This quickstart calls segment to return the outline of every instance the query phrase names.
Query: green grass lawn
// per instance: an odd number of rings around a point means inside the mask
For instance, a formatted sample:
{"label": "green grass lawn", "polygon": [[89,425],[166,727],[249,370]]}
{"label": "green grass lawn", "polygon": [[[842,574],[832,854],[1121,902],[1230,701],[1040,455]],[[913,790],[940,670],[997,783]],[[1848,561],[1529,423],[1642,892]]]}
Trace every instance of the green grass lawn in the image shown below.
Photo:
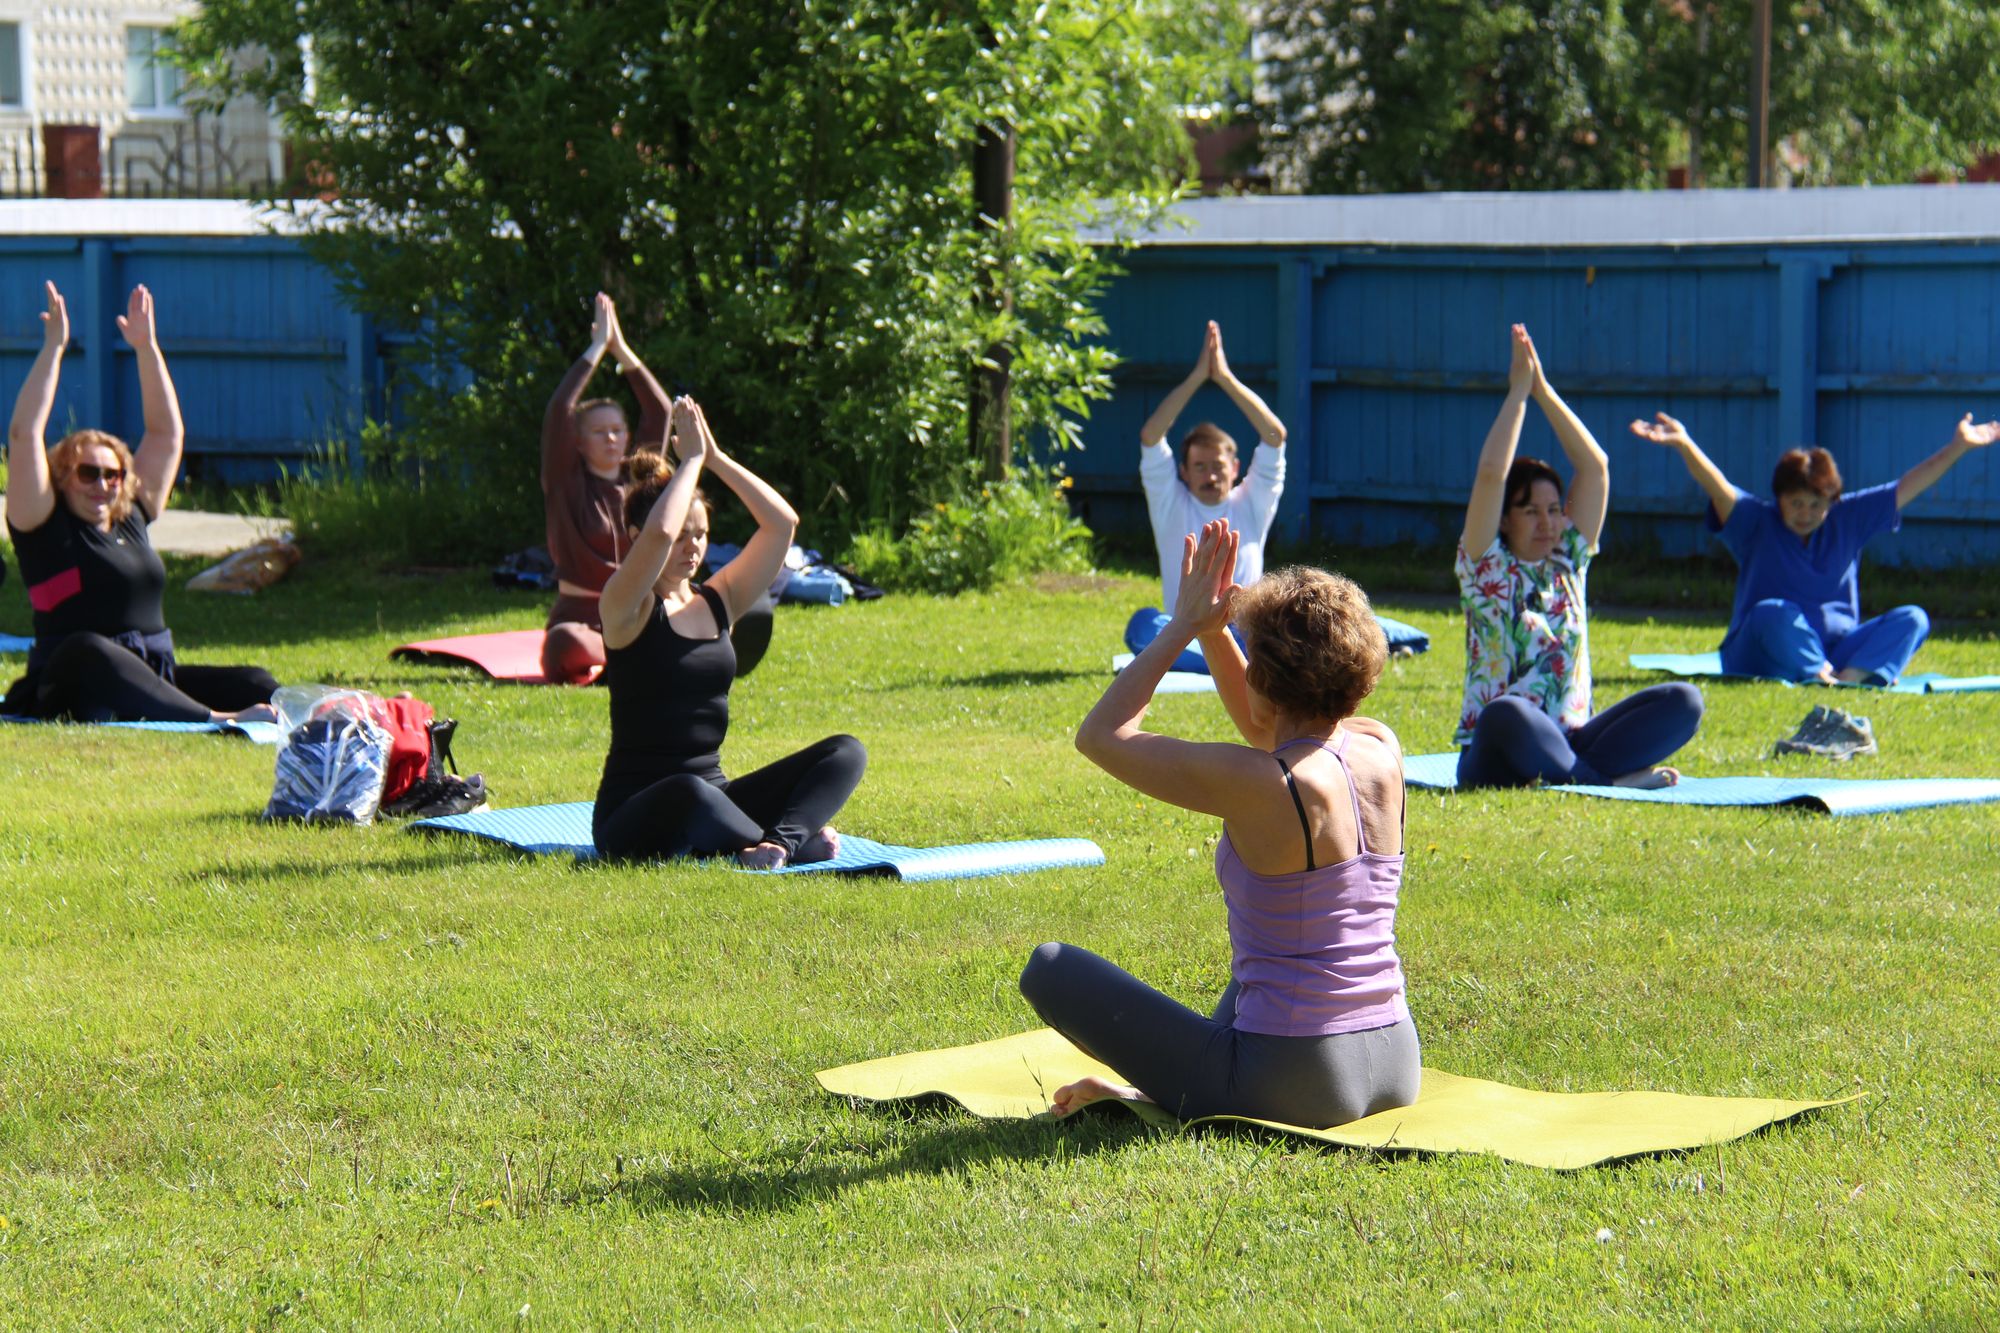
{"label": "green grass lawn", "polygon": [[[1086,765],[1069,744],[1144,583],[1082,581],[982,595],[781,611],[771,658],[738,688],[728,761],[741,770],[833,730],[862,736],[872,769],[841,823],[869,837],[918,843],[1079,834],[1106,848],[1104,868],[929,885],[519,860],[487,846],[374,829],[262,827],[272,752],[231,739],[20,726],[0,739],[0,1323],[10,1326],[657,1325],[1215,1328],[1673,1323],[1709,1326],[2000,1325],[2000,1064],[1992,1024],[2000,962],[1999,805],[1842,820],[1778,811],[1657,808],[1524,792],[1411,796],[1400,940],[1429,1065],[1538,1087],[1867,1099],[1721,1148],[1560,1175],[1479,1158],[1387,1159],[1222,1133],[1160,1134],[1116,1113],[1069,1124],[980,1122],[950,1107],[854,1108],[817,1090],[814,1069],[1031,1027],[1014,979],[1030,948],[1051,937],[1083,944],[1204,1007],[1226,979],[1227,939],[1211,868],[1214,822],[1142,800]],[[253,601],[172,593],[169,610],[189,661],[263,661],[283,679],[415,691],[461,721],[457,751],[507,805],[589,797],[606,740],[602,691],[496,687],[468,673],[388,661],[403,639],[537,624],[543,604],[465,575],[366,575],[311,564]],[[1680,760],[1691,773],[2000,776],[2000,696],[1844,698],[1873,718],[1883,752],[1840,769],[1768,756],[1821,693],[1711,682],[1706,726]],[[1433,633],[1432,654],[1391,666],[1371,705],[1414,753],[1448,747],[1462,662],[1453,615],[1384,597],[1382,609]],[[1627,652],[1711,647],[1720,622],[1599,616],[1593,634],[1600,706],[1648,683],[1622,666]],[[1944,629],[1916,668],[1967,674],[2000,669],[2000,641]],[[1226,734],[1212,698],[1166,697],[1153,725],[1189,737]],[[0,628],[27,626],[18,579],[0,591]]]}

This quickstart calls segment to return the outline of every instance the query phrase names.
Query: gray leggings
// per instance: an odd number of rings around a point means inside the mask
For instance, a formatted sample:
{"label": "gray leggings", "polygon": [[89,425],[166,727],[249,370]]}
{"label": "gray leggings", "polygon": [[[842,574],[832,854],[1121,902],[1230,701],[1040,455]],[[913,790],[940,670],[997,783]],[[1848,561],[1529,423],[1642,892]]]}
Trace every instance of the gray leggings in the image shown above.
{"label": "gray leggings", "polygon": [[1045,943],[1034,951],[1020,978],[1020,990],[1045,1023],[1182,1119],[1227,1114],[1316,1128],[1344,1124],[1372,1113],[1413,1104],[1420,1086],[1420,1045],[1412,1021],[1359,1032],[1299,1038],[1245,1032],[1231,1026],[1238,988],[1232,981],[1209,1018],[1180,1004],[1090,951],[1061,943]]}

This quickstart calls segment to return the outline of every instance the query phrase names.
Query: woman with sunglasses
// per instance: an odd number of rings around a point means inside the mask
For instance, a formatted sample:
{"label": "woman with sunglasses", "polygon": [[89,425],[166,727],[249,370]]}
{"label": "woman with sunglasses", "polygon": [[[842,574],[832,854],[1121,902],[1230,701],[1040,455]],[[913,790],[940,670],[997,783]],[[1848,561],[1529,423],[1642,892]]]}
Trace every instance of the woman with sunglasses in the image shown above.
{"label": "woman with sunglasses", "polygon": [[179,471],[184,434],[177,397],[156,337],[152,293],[136,286],[117,325],[137,357],[145,430],[137,452],[112,435],[96,430],[75,430],[49,450],[44,442],[69,331],[65,302],[53,283],[47,283],[43,344],[17,399],[8,434],[7,525],[33,608],[34,643],[25,674],[10,688],[0,709],[9,715],[96,721],[274,721],[269,699],[278,682],[261,667],[180,665],[163,618],[164,566],[149,542],[148,526],[164,509]]}

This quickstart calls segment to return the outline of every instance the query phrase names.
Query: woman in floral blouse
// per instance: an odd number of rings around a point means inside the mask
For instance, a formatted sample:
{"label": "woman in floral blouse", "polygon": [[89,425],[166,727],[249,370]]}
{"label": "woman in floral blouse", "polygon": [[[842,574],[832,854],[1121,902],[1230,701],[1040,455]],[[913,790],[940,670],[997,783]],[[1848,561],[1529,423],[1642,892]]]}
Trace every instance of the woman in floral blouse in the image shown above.
{"label": "woman in floral blouse", "polygon": [[[1608,500],[1608,456],[1548,383],[1524,325],[1513,329],[1508,395],[1483,446],[1455,564],[1467,626],[1465,695],[1455,740],[1461,747],[1457,778],[1461,787],[1525,785],[1540,782],[1659,787],[1678,781],[1677,770],[1657,766],[1694,736],[1703,712],[1702,696],[1693,686],[1678,682],[1649,687],[1592,716],[1585,587],[1588,568],[1597,551]],[[1529,396],[1543,409],[1576,475],[1566,507],[1560,474],[1540,459],[1515,457]]]}

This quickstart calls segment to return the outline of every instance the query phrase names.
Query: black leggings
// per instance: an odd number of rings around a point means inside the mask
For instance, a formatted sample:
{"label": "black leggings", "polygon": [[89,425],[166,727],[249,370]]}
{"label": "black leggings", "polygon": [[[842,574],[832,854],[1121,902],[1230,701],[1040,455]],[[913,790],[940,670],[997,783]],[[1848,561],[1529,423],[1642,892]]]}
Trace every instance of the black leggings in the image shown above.
{"label": "black leggings", "polygon": [[696,774],[679,774],[654,782],[615,804],[600,798],[593,817],[593,837],[600,856],[616,860],[647,860],[735,853],[768,840],[783,847],[789,862],[804,842],[832,820],[861,781],[866,763],[865,747],[851,735],[836,735],[822,740],[804,750],[737,778],[712,781]]}
{"label": "black leggings", "polygon": [[1044,1021],[1088,1055],[1111,1068],[1168,1111],[1183,1118],[1231,1114],[1315,1128],[1341,1124],[1416,1102],[1421,1082],[1419,1041],[1408,1017],[1387,1026],[1331,1035],[1287,1037],[1246,1031],[1233,1027],[1238,989],[1233,980],[1209,1017],[1187,1008],[1094,953],[1070,944],[1046,943],[1034,951],[1020,978],[1020,991]]}
{"label": "black leggings", "polygon": [[1650,686],[1616,703],[1568,734],[1531,702],[1518,696],[1502,696],[1486,705],[1465,748],[1460,751],[1457,775],[1460,788],[1520,786],[1534,783],[1604,785],[1621,776],[1651,768],[1674,754],[1696,734],[1705,709],[1699,690],[1683,681]]}
{"label": "black leggings", "polygon": [[168,684],[140,656],[102,635],[85,632],[68,635],[55,647],[31,685],[25,677],[8,695],[8,709],[43,718],[65,718],[86,722],[127,721],[208,721],[214,712],[233,712],[269,701],[279,684],[269,672],[259,667],[174,665],[175,683]]}

